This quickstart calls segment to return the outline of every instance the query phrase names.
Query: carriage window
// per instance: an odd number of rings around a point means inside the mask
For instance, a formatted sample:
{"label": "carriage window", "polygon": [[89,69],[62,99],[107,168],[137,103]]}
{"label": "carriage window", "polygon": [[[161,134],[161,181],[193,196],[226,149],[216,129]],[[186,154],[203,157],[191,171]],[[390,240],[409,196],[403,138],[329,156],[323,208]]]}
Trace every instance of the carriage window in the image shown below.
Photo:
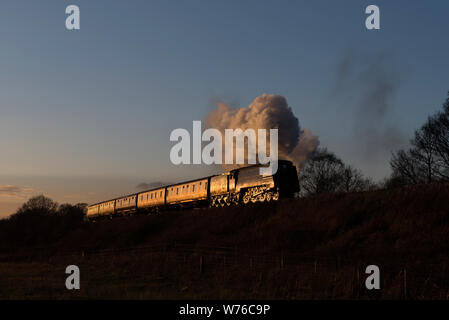
{"label": "carriage window", "polygon": [[189,185],[187,185],[186,187],[186,191],[188,194],[189,190]]}
{"label": "carriage window", "polygon": [[195,184],[193,184],[192,187],[192,192],[195,192]]}
{"label": "carriage window", "polygon": [[176,188],[176,194],[179,194],[179,188]]}
{"label": "carriage window", "polygon": [[162,197],[162,191],[160,191],[160,197]]}

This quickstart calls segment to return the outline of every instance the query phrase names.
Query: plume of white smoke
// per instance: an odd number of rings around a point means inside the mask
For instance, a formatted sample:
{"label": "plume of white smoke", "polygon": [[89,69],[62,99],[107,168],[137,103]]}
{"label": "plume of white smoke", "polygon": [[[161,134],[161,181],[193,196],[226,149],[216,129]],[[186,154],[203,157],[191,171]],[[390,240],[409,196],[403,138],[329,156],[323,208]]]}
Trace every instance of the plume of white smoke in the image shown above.
{"label": "plume of white smoke", "polygon": [[[291,108],[288,106],[286,98],[280,95],[264,94],[255,99],[247,108],[234,109],[223,103],[217,103],[217,108],[209,113],[205,121],[206,127],[218,129],[224,138],[225,133],[225,129],[240,129],[244,130],[249,129],[267,129],[267,150],[269,150],[269,129],[278,129],[278,155],[279,159],[287,159],[292,161],[299,170],[302,165],[315,150],[319,144],[318,137],[313,135],[309,129],[301,129],[298,120],[293,113]],[[226,170],[237,167],[238,165],[231,166],[223,165]],[[245,152],[245,164],[248,163],[247,151]],[[224,153],[224,147],[225,139],[222,139]],[[245,141],[245,149],[247,150],[247,141]],[[234,157],[236,152],[234,143]]]}

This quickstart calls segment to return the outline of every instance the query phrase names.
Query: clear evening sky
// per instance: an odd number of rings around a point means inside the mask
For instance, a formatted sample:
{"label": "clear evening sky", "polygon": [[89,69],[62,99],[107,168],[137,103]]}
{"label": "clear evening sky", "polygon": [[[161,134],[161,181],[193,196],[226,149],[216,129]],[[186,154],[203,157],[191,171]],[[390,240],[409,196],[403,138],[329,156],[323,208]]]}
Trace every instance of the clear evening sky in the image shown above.
{"label": "clear evening sky", "polygon": [[[439,109],[449,89],[449,1],[444,1],[190,1],[123,1],[1,0],[0,8],[0,217],[11,213],[30,196],[43,193],[60,202],[93,202],[136,191],[136,185],[143,182],[173,182],[207,174],[213,170],[202,166],[173,166],[169,162],[170,132],[177,127],[191,130],[192,120],[202,120],[215,106],[214,101],[223,100],[235,107],[246,107],[259,95],[266,93],[284,95],[302,125],[320,137],[320,144],[377,180],[389,174],[389,157],[393,147],[404,146],[428,115]],[[364,87],[350,82],[341,88],[338,75],[345,61],[356,61],[360,68],[380,60],[384,72],[382,76],[395,78],[387,109],[381,118],[372,118],[395,132],[394,144],[385,141],[385,148],[377,149],[375,155],[366,156],[369,145],[361,148],[354,128],[361,115],[357,104]],[[78,5],[81,12],[81,31],[68,31],[65,27],[65,8],[72,3]],[[369,31],[365,29],[365,8],[370,4],[378,5],[381,12],[381,30]]]}

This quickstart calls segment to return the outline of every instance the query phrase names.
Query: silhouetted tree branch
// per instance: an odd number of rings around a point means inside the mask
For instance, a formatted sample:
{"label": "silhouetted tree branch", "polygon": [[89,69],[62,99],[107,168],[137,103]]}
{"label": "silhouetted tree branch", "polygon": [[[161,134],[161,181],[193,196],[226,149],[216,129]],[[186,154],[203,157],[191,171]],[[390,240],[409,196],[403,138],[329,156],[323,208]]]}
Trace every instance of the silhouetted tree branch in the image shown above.
{"label": "silhouetted tree branch", "polygon": [[428,118],[425,124],[419,130],[415,131],[414,137],[411,141],[411,147],[407,150],[400,150],[393,154],[390,164],[393,171],[392,177],[404,184],[408,184],[429,183],[441,181],[449,181],[449,92],[448,97],[443,105],[443,110]]}
{"label": "silhouetted tree branch", "polygon": [[345,165],[342,160],[335,155],[324,148],[320,148],[315,151],[312,157],[308,160],[302,169],[300,179],[302,193],[307,195],[334,192],[340,191],[345,192],[363,191],[372,188],[374,185],[370,179],[364,178],[360,171],[348,165]]}

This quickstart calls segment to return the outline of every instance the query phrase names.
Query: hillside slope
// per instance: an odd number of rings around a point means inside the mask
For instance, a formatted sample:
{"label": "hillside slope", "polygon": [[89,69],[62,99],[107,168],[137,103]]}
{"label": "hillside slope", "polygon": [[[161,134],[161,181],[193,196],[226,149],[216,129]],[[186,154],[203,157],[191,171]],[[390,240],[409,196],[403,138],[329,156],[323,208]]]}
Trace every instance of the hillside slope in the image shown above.
{"label": "hillside slope", "polygon": [[308,255],[344,255],[366,257],[379,256],[416,255],[434,257],[449,250],[449,185],[428,185],[408,187],[398,189],[346,194],[329,194],[300,199],[285,200],[278,203],[260,204],[228,208],[192,210],[175,212],[165,212],[155,216],[135,216],[104,221],[88,224],[58,241],[57,246],[69,249],[90,248],[112,248],[173,242],[212,246],[231,246],[246,250],[265,252],[291,251]]}
{"label": "hillside slope", "polygon": [[[137,216],[87,223],[65,235],[47,247],[8,255],[8,260],[15,256],[34,263],[39,257],[50,260],[54,269],[67,262],[81,264],[90,270],[90,281],[96,285],[79,295],[83,297],[180,298],[379,298],[449,298],[448,268],[449,264],[449,184],[439,184],[350,194],[330,194],[266,204],[259,204],[237,207],[166,212],[150,216]],[[384,290],[379,294],[364,290],[365,268],[369,263],[381,266]],[[111,275],[107,283],[114,283],[114,290],[108,285],[99,284],[97,277],[104,278],[106,274]],[[159,284],[161,277],[169,283]],[[145,280],[133,281],[141,276]]]}

